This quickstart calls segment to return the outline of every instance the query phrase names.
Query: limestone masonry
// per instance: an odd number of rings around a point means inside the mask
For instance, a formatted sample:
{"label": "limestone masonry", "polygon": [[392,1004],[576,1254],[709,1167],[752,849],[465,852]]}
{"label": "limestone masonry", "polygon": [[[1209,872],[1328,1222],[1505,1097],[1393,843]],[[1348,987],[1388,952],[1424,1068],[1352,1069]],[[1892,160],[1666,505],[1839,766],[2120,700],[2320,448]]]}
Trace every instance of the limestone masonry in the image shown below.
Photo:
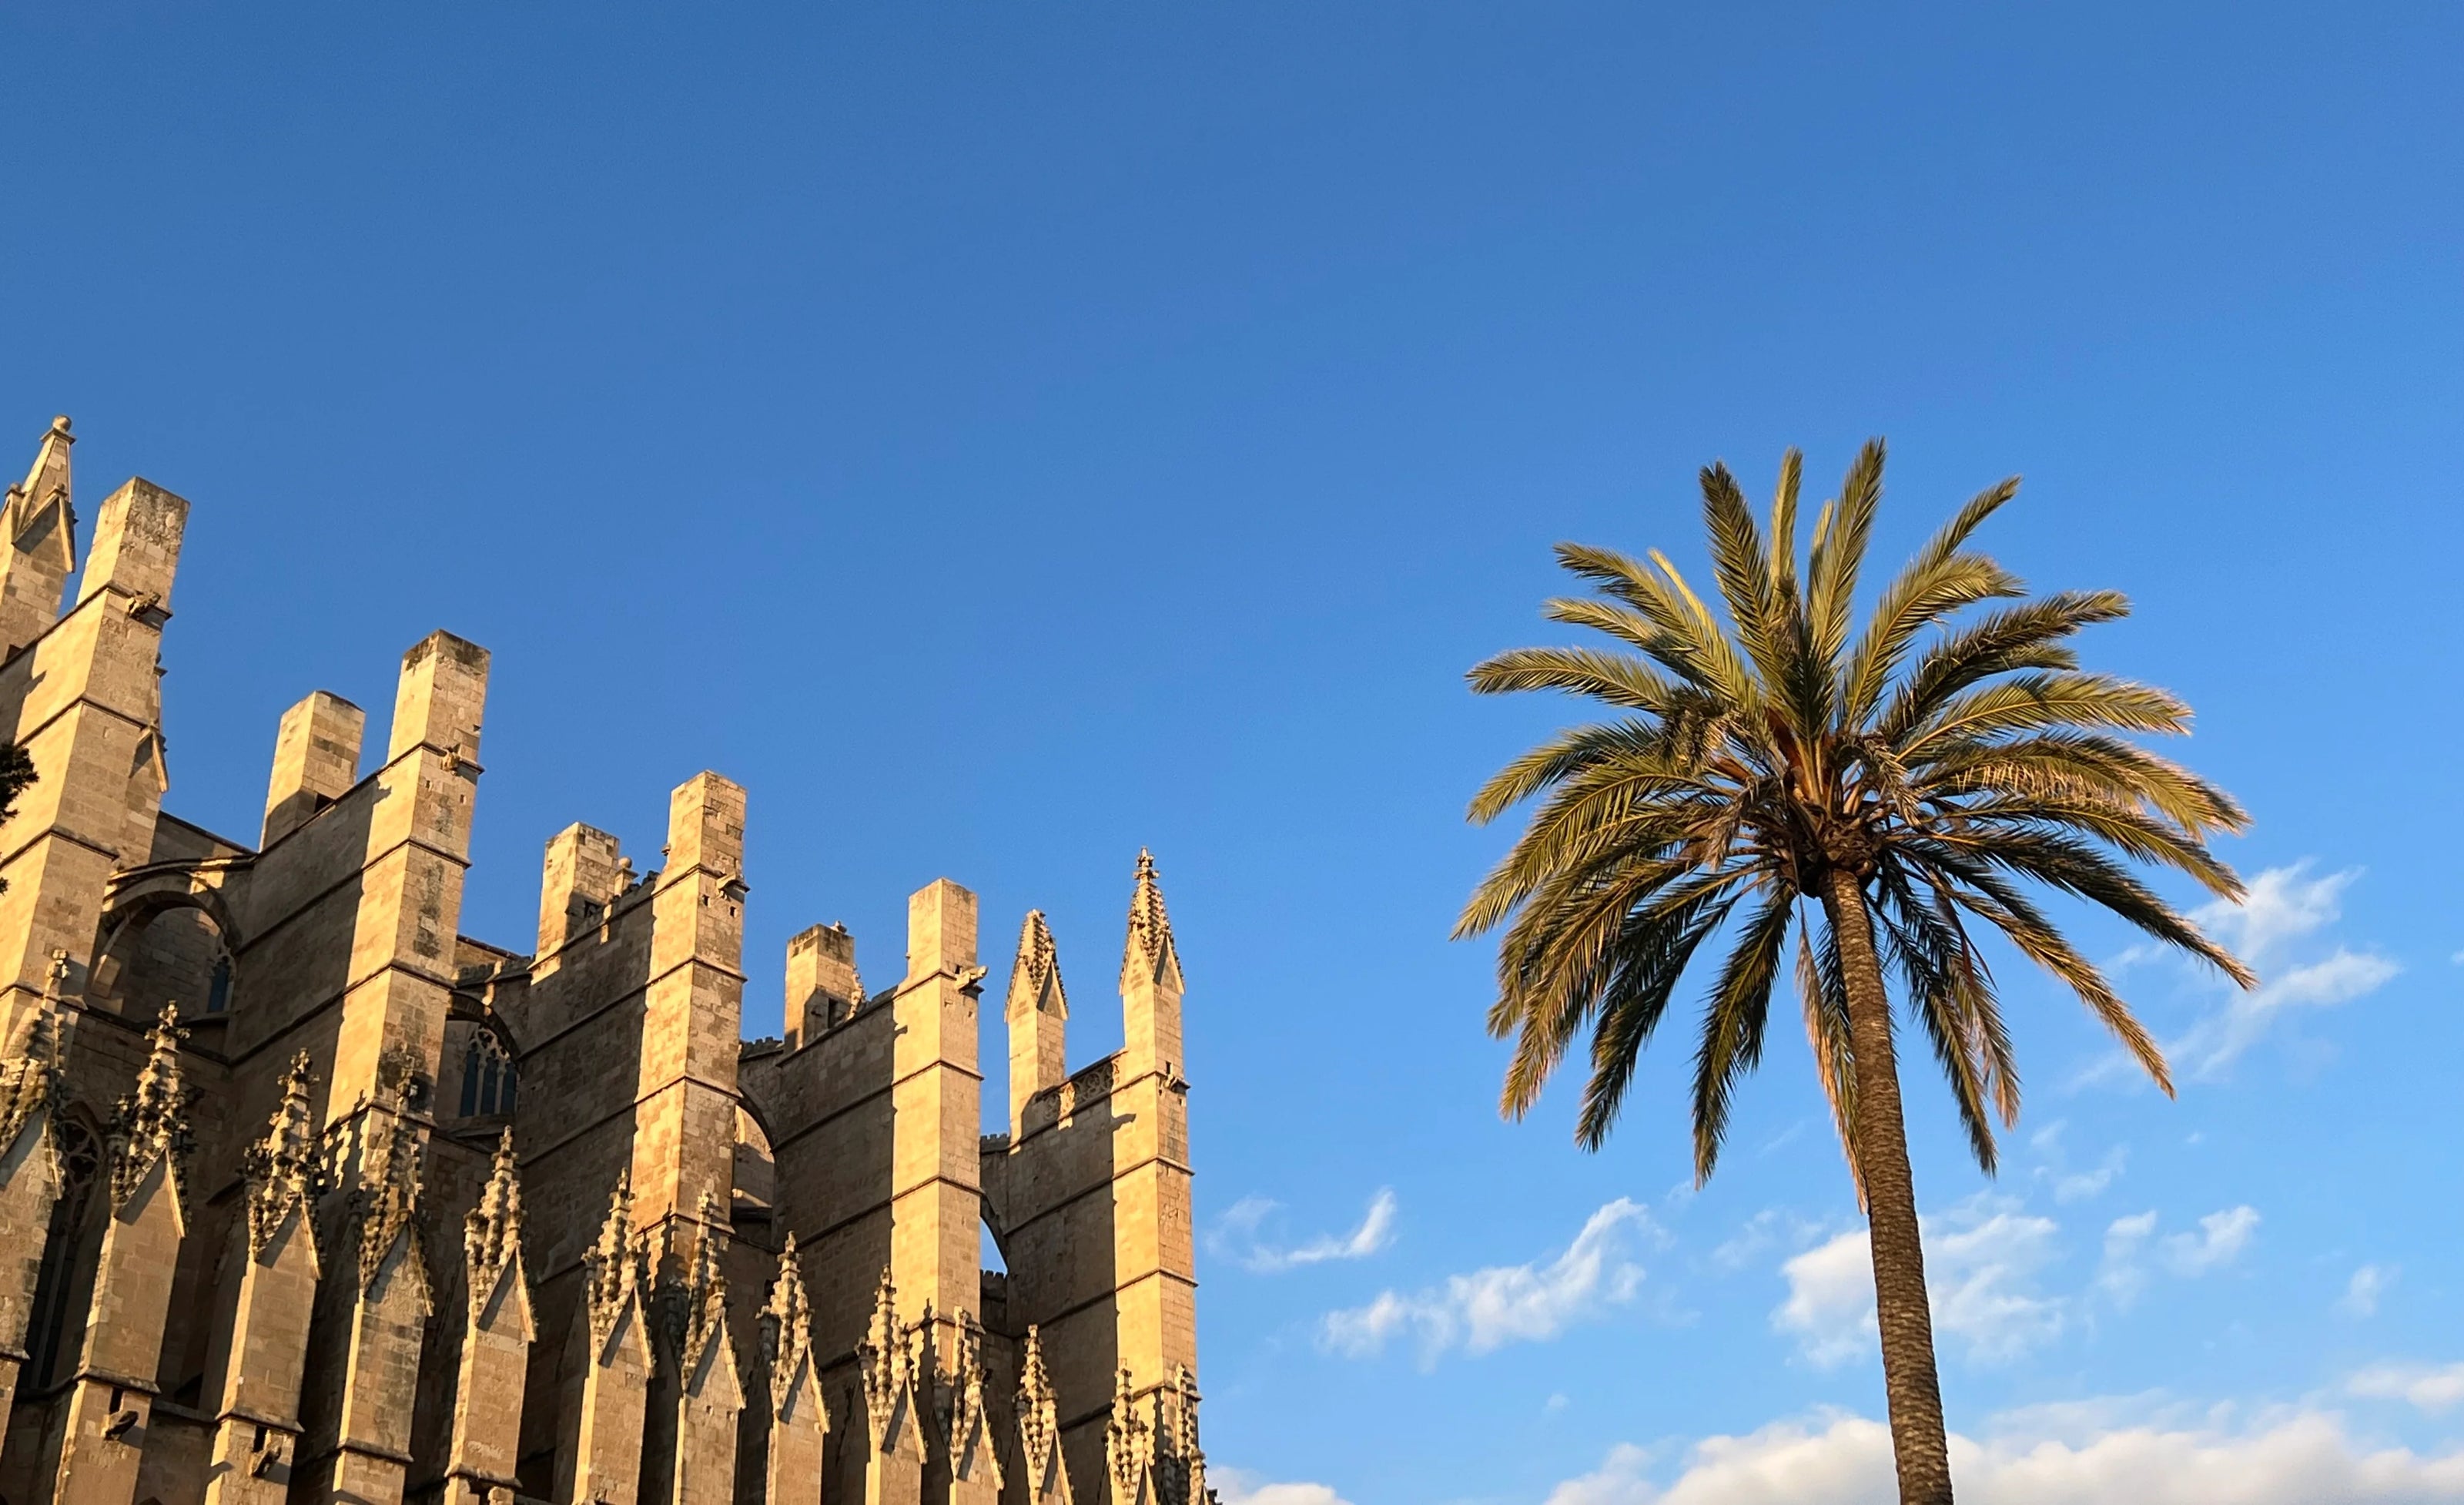
{"label": "limestone masonry", "polygon": [[[745,791],[712,772],[672,791],[667,847],[644,874],[607,833],[575,823],[547,840],[536,942],[504,948],[458,934],[490,663],[487,651],[440,631],[407,652],[381,756],[363,761],[364,712],[319,691],[280,719],[260,839],[250,847],[166,814],[160,655],[188,503],[139,478],[101,502],[75,600],[70,422],[57,419],[0,516],[0,730],[29,750],[39,776],[0,833],[0,1505],[322,1501],[1192,1505],[1209,1498],[1199,1447],[1181,968],[1152,861],[1138,856],[1119,983],[1127,1046],[1072,1074],[1063,1046],[1068,1001],[1044,918],[1027,914],[1004,996],[1012,1089],[1006,1133],[980,1134],[979,901],[946,879],[910,897],[903,970],[868,991],[848,932],[816,925],[788,943],[784,1038],[742,1040]],[[1008,1273],[979,1268],[988,1227]]]}

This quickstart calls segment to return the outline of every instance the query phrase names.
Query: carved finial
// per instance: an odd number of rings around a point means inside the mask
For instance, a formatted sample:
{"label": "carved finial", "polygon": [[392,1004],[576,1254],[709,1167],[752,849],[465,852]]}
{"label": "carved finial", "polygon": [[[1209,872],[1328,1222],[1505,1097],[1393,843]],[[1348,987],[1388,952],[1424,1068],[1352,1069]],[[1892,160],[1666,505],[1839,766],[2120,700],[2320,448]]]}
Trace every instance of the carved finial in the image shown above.
{"label": "carved finial", "polygon": [[466,1217],[466,1263],[469,1274],[468,1286],[473,1320],[480,1317],[505,1269],[518,1261],[522,1210],[512,1128],[503,1130],[479,1204]]}
{"label": "carved finial", "polygon": [[126,1205],[157,1162],[167,1161],[172,1187],[185,1206],[187,1162],[194,1141],[187,1112],[187,1096],[181,1081],[179,1048],[187,1033],[178,1027],[176,1003],[166,1004],[150,1034],[150,1054],[132,1094],[119,1100],[108,1135],[112,1164],[111,1200],[115,1211]]}
{"label": "carved finial", "polygon": [[51,982],[29,1014],[25,1034],[15,1052],[0,1063],[0,1152],[5,1152],[36,1114],[55,1105],[59,1082],[59,1023],[55,1003],[59,980],[65,975],[65,951],[55,951]]}
{"label": "carved finial", "polygon": [[1123,986],[1129,987],[1133,980],[1159,981],[1178,973],[1177,950],[1151,852],[1142,848],[1138,857],[1133,899],[1130,911],[1123,966]]}
{"label": "carved finial", "polygon": [[896,1315],[895,1293],[889,1271],[885,1266],[867,1337],[858,1349],[871,1443],[877,1455],[899,1450],[920,1460],[923,1443],[917,1428],[918,1327],[901,1323]]}
{"label": "carved finial", "polygon": [[1005,1008],[1007,1016],[1015,1019],[1033,1009],[1066,1020],[1067,1013],[1066,993],[1057,962],[1057,947],[1045,918],[1040,910],[1029,910],[1023,922]]}
{"label": "carved finial", "polygon": [[586,1305],[594,1341],[604,1346],[627,1305],[637,1300],[647,1281],[648,1238],[632,1228],[633,1202],[628,1170],[622,1172],[612,1194],[608,1214],[594,1245],[583,1256]]}
{"label": "carved finial", "polygon": [[955,1362],[949,1378],[950,1396],[944,1434],[953,1480],[980,1482],[997,1494],[1002,1485],[984,1392],[985,1372],[981,1327],[972,1314],[960,1311]]}
{"label": "carved finial", "polygon": [[1173,1384],[1155,1395],[1155,1444],[1160,1489],[1166,1505],[1207,1505],[1208,1497],[1204,1454],[1199,1439],[1199,1393],[1194,1373],[1185,1366],[1177,1366]]}
{"label": "carved finial", "polygon": [[1026,1498],[1037,1503],[1055,1497],[1066,1498],[1066,1477],[1061,1459],[1057,1401],[1045,1361],[1038,1326],[1030,1325],[1025,1337],[1016,1405],[1023,1456],[1026,1466]]}
{"label": "carved finial", "polygon": [[242,1169],[248,1191],[249,1248],[252,1257],[262,1252],[289,1216],[300,1216],[315,1251],[317,1231],[313,1204],[324,1189],[318,1131],[311,1106],[312,1061],[304,1051],[296,1054],[285,1075],[283,1101],[270,1118],[267,1134],[244,1152]]}
{"label": "carved finial", "polygon": [[417,1235],[422,1186],[421,1161],[424,1144],[418,1126],[403,1115],[392,1094],[383,1094],[385,1100],[363,1111],[364,1137],[359,1184],[351,1195],[360,1228],[360,1285],[363,1292],[375,1284],[396,1244],[408,1241],[407,1258],[423,1290],[422,1302],[426,1303],[426,1272]]}
{"label": "carved finial", "polygon": [[1113,1499],[1133,1501],[1152,1496],[1139,1487],[1150,1474],[1154,1461],[1154,1436],[1150,1428],[1137,1417],[1131,1371],[1125,1367],[1118,1371],[1116,1388],[1106,1430],[1107,1464],[1114,1488]]}
{"label": "carved finial", "polygon": [[762,1310],[761,1324],[764,1362],[768,1372],[774,1414],[783,1414],[792,1400],[798,1373],[811,1358],[810,1305],[802,1278],[795,1237],[791,1231],[786,1237],[780,1258],[780,1268]]}
{"label": "carved finial", "polygon": [[712,1343],[725,1328],[725,1283],[720,1269],[721,1222],[715,1197],[706,1189],[698,1200],[696,1248],[679,1292],[677,1349],[683,1358],[682,1371],[689,1376],[694,1373]]}

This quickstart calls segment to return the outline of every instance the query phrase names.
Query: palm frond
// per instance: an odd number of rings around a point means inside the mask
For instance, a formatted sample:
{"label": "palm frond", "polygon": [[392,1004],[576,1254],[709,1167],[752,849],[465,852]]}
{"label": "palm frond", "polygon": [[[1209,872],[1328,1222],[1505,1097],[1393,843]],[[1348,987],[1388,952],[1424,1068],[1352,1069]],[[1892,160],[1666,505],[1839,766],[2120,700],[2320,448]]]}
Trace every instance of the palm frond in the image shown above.
{"label": "palm frond", "polygon": [[[1796,977],[1809,1042],[1818,1076],[1852,1179],[1860,1210],[1866,1203],[1863,1177],[1857,1151],[1856,1058],[1847,1007],[1846,989],[1836,942],[1828,927],[1810,921],[1800,929]],[[1823,933],[1818,946],[1813,937],[1816,927]]]}
{"label": "palm frond", "polygon": [[[1697,1185],[1708,1181],[1726,1135],[1735,1080],[1757,1066],[1763,1047],[1770,1000],[1793,913],[1795,894],[1783,886],[1770,895],[1759,912],[1749,918],[1729,952],[1708,1001],[1696,1059],[1693,1116]],[[1617,1106],[1617,1098],[1590,1093],[1586,1098],[1581,1136],[1588,1144],[1600,1142]],[[1595,1103],[1601,1108],[1595,1134]]]}
{"label": "palm frond", "polygon": [[1847,641],[1856,587],[1881,496],[1885,452],[1882,440],[1869,439],[1847,470],[1837,498],[1826,506],[1810,559],[1807,583],[1807,608],[1815,655],[1828,667],[1839,664]]}

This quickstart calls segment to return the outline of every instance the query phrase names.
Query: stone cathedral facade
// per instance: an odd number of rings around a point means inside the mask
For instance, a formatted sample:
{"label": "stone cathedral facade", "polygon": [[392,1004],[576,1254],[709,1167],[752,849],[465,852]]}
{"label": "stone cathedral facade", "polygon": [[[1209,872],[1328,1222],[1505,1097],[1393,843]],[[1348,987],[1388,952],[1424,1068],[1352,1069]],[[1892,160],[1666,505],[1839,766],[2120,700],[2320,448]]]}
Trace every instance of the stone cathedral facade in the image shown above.
{"label": "stone cathedral facade", "polygon": [[[280,719],[262,829],[250,845],[168,814],[159,677],[187,502],[138,478],[100,503],[81,559],[65,417],[0,510],[0,728],[38,771],[0,836],[0,1502],[11,1505],[604,1502],[607,1505],[1202,1505],[1181,968],[1153,862],[1137,859],[1119,981],[1126,1048],[1072,1073],[1063,1041],[1070,1005],[1042,915],[1027,914],[1002,998],[1012,1090],[1003,1132],[980,1133],[979,1012],[987,988],[976,896],[945,879],[911,896],[903,955],[868,949],[838,926],[807,928],[787,946],[784,1037],[742,1039],[745,791],[710,772],[672,791],[666,848],[639,867],[607,833],[575,823],[546,841],[537,937],[502,946],[458,933],[491,662],[487,651],[440,631],[405,653],[389,724],[372,744],[362,709],[320,691]],[[1007,1270],[981,1269],[986,1228]]]}

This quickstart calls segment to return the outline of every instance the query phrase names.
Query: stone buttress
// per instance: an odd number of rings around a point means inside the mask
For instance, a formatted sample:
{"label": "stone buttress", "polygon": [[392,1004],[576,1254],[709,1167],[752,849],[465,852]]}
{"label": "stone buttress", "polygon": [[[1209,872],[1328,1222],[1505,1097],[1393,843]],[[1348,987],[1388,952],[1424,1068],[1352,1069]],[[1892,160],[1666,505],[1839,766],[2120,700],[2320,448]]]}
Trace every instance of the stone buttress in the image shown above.
{"label": "stone buttress", "polygon": [[[782,1038],[742,1040],[745,791],[708,772],[671,792],[661,858],[641,874],[611,834],[576,823],[546,841],[537,931],[526,953],[460,934],[491,657],[441,631],[405,653],[381,743],[357,705],[320,690],[282,714],[253,844],[169,815],[159,677],[187,502],[141,479],[102,502],[81,561],[64,419],[0,507],[0,719],[37,771],[0,830],[0,1494],[9,1504],[555,1505],[1201,1505],[1180,957],[1151,859],[1138,860],[1121,976],[1125,1049],[1071,1073],[1059,945],[1042,913],[1027,915],[1005,992],[1008,1121],[984,1134],[978,897],[945,878],[914,892],[894,985],[868,991],[845,926],[811,926],[787,945]],[[988,1234],[1007,1269],[982,1269]]]}

